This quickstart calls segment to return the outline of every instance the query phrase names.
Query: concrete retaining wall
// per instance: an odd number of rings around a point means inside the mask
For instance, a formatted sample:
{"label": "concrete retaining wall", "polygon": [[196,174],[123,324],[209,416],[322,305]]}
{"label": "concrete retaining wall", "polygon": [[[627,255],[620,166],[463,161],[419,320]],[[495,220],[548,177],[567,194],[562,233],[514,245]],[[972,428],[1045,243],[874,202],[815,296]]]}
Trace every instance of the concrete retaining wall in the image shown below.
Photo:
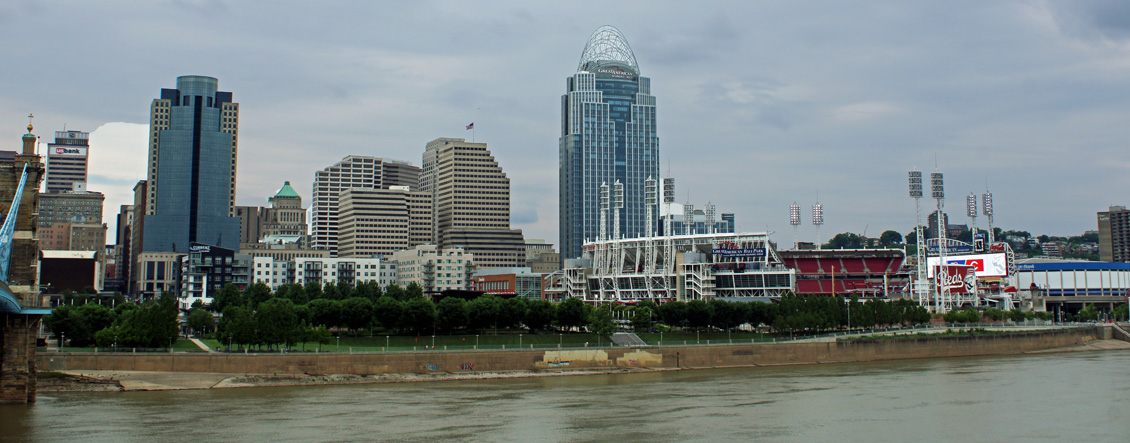
{"label": "concrete retaining wall", "polygon": [[201,353],[167,354],[44,354],[38,356],[40,370],[109,370],[270,374],[360,374],[403,373],[459,373],[496,371],[563,370],[597,368],[666,368],[725,367],[848,362],[1011,354],[1075,345],[1096,339],[1100,331],[1096,328],[1027,332],[998,336],[933,337],[910,339],[863,340],[831,343],[794,343],[624,348],[595,348],[550,350],[430,351],[425,352],[286,354],[207,354]]}

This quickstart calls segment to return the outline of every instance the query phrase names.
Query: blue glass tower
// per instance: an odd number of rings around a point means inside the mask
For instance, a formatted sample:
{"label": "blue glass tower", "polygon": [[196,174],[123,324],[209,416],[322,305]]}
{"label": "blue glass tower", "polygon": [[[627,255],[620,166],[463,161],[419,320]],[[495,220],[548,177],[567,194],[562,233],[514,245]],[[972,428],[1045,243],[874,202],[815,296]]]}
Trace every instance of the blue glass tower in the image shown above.
{"label": "blue glass tower", "polygon": [[[610,188],[618,181],[624,185],[624,208],[620,220],[620,231],[626,237],[643,237],[647,231],[644,198],[644,182],[649,178],[659,180],[659,143],[656,131],[656,112],[655,97],[650,94],[650,78],[641,76],[634,54],[623,35],[615,27],[603,26],[593,33],[583,51],[577,73],[567,79],[567,92],[562,97],[562,134],[559,140],[559,222],[561,253],[563,259],[580,257],[583,241],[596,239],[600,232],[599,191],[601,184],[607,183]],[[659,214],[652,214],[653,233]],[[609,224],[614,218],[609,214]]]}
{"label": "blue glass tower", "polygon": [[232,102],[232,93],[219,91],[217,78],[201,76],[182,76],[177,79],[177,89],[162,89],[160,98],[152,103],[148,180],[148,194],[142,247],[144,251],[165,251],[188,252],[192,242],[238,250],[240,237],[240,220],[231,214],[235,190],[236,142],[238,123],[238,104]]}

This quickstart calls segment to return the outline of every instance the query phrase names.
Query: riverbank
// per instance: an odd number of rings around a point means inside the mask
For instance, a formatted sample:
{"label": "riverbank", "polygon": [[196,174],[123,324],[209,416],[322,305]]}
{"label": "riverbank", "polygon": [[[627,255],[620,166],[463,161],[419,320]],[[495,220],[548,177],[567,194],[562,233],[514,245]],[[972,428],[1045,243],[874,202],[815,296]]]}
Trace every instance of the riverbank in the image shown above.
{"label": "riverbank", "polygon": [[[421,352],[305,355],[256,354],[83,355],[48,354],[41,356],[41,367],[67,374],[112,382],[125,391],[195,389],[271,386],[291,386],[459,380],[621,373],[733,367],[752,367],[1036,353],[1130,349],[1130,343],[1111,339],[1110,333],[1101,328],[1079,328],[985,336],[958,336],[828,342],[663,347],[453,352]],[[87,383],[74,383],[73,390],[90,390]]]}

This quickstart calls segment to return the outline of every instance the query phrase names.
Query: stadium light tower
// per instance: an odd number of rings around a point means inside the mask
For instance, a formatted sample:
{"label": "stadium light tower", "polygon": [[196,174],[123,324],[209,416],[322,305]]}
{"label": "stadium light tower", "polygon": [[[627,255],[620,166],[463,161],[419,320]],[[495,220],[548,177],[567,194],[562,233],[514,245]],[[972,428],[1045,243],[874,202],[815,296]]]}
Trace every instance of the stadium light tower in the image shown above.
{"label": "stadium light tower", "polygon": [[800,207],[795,201],[790,207],[789,213],[790,221],[790,225],[792,225],[794,233],[794,249],[799,249],[798,227],[801,223],[800,212]]}
{"label": "stadium light tower", "polygon": [[909,184],[909,196],[915,200],[915,205],[916,223],[915,227],[916,247],[916,278],[914,283],[913,290],[918,295],[918,301],[920,306],[928,306],[928,293],[929,287],[926,269],[927,263],[926,256],[926,252],[923,246],[923,237],[924,233],[922,229],[921,217],[920,200],[923,196],[922,173],[916,169],[908,172]]}
{"label": "stadium light tower", "polygon": [[[943,174],[939,172],[932,172],[931,179],[932,198],[936,199],[937,203],[938,242],[939,266],[939,270],[935,272],[935,283],[941,282],[941,277],[939,274],[946,265],[946,259],[948,244],[946,237],[947,229],[943,212],[944,204],[944,185]],[[937,284],[937,296],[935,306],[935,312],[940,313],[944,313],[948,311],[948,290],[944,284]]]}
{"label": "stadium light tower", "polygon": [[982,214],[986,216],[988,221],[988,239],[990,248],[994,241],[993,216],[993,210],[992,193],[987,190],[982,195]]}
{"label": "stadium light tower", "polygon": [[967,215],[972,219],[971,228],[971,238],[974,250],[980,251],[983,249],[977,248],[977,230],[976,219],[979,211],[977,206],[976,195],[972,192],[966,197]]}
{"label": "stadium light tower", "polygon": [[817,203],[812,206],[812,220],[813,224],[816,228],[817,249],[822,249],[822,245],[820,235],[820,228],[824,222],[823,212],[822,205]]}

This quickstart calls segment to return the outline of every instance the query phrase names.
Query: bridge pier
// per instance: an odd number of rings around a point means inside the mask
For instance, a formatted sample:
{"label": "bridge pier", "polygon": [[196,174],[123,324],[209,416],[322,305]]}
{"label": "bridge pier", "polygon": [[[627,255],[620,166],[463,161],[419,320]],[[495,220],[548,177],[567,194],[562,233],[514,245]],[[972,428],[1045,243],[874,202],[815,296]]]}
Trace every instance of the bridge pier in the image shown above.
{"label": "bridge pier", "polygon": [[11,403],[33,403],[36,399],[36,376],[35,347],[37,334],[41,319],[41,315],[35,315],[0,313],[0,404]]}

